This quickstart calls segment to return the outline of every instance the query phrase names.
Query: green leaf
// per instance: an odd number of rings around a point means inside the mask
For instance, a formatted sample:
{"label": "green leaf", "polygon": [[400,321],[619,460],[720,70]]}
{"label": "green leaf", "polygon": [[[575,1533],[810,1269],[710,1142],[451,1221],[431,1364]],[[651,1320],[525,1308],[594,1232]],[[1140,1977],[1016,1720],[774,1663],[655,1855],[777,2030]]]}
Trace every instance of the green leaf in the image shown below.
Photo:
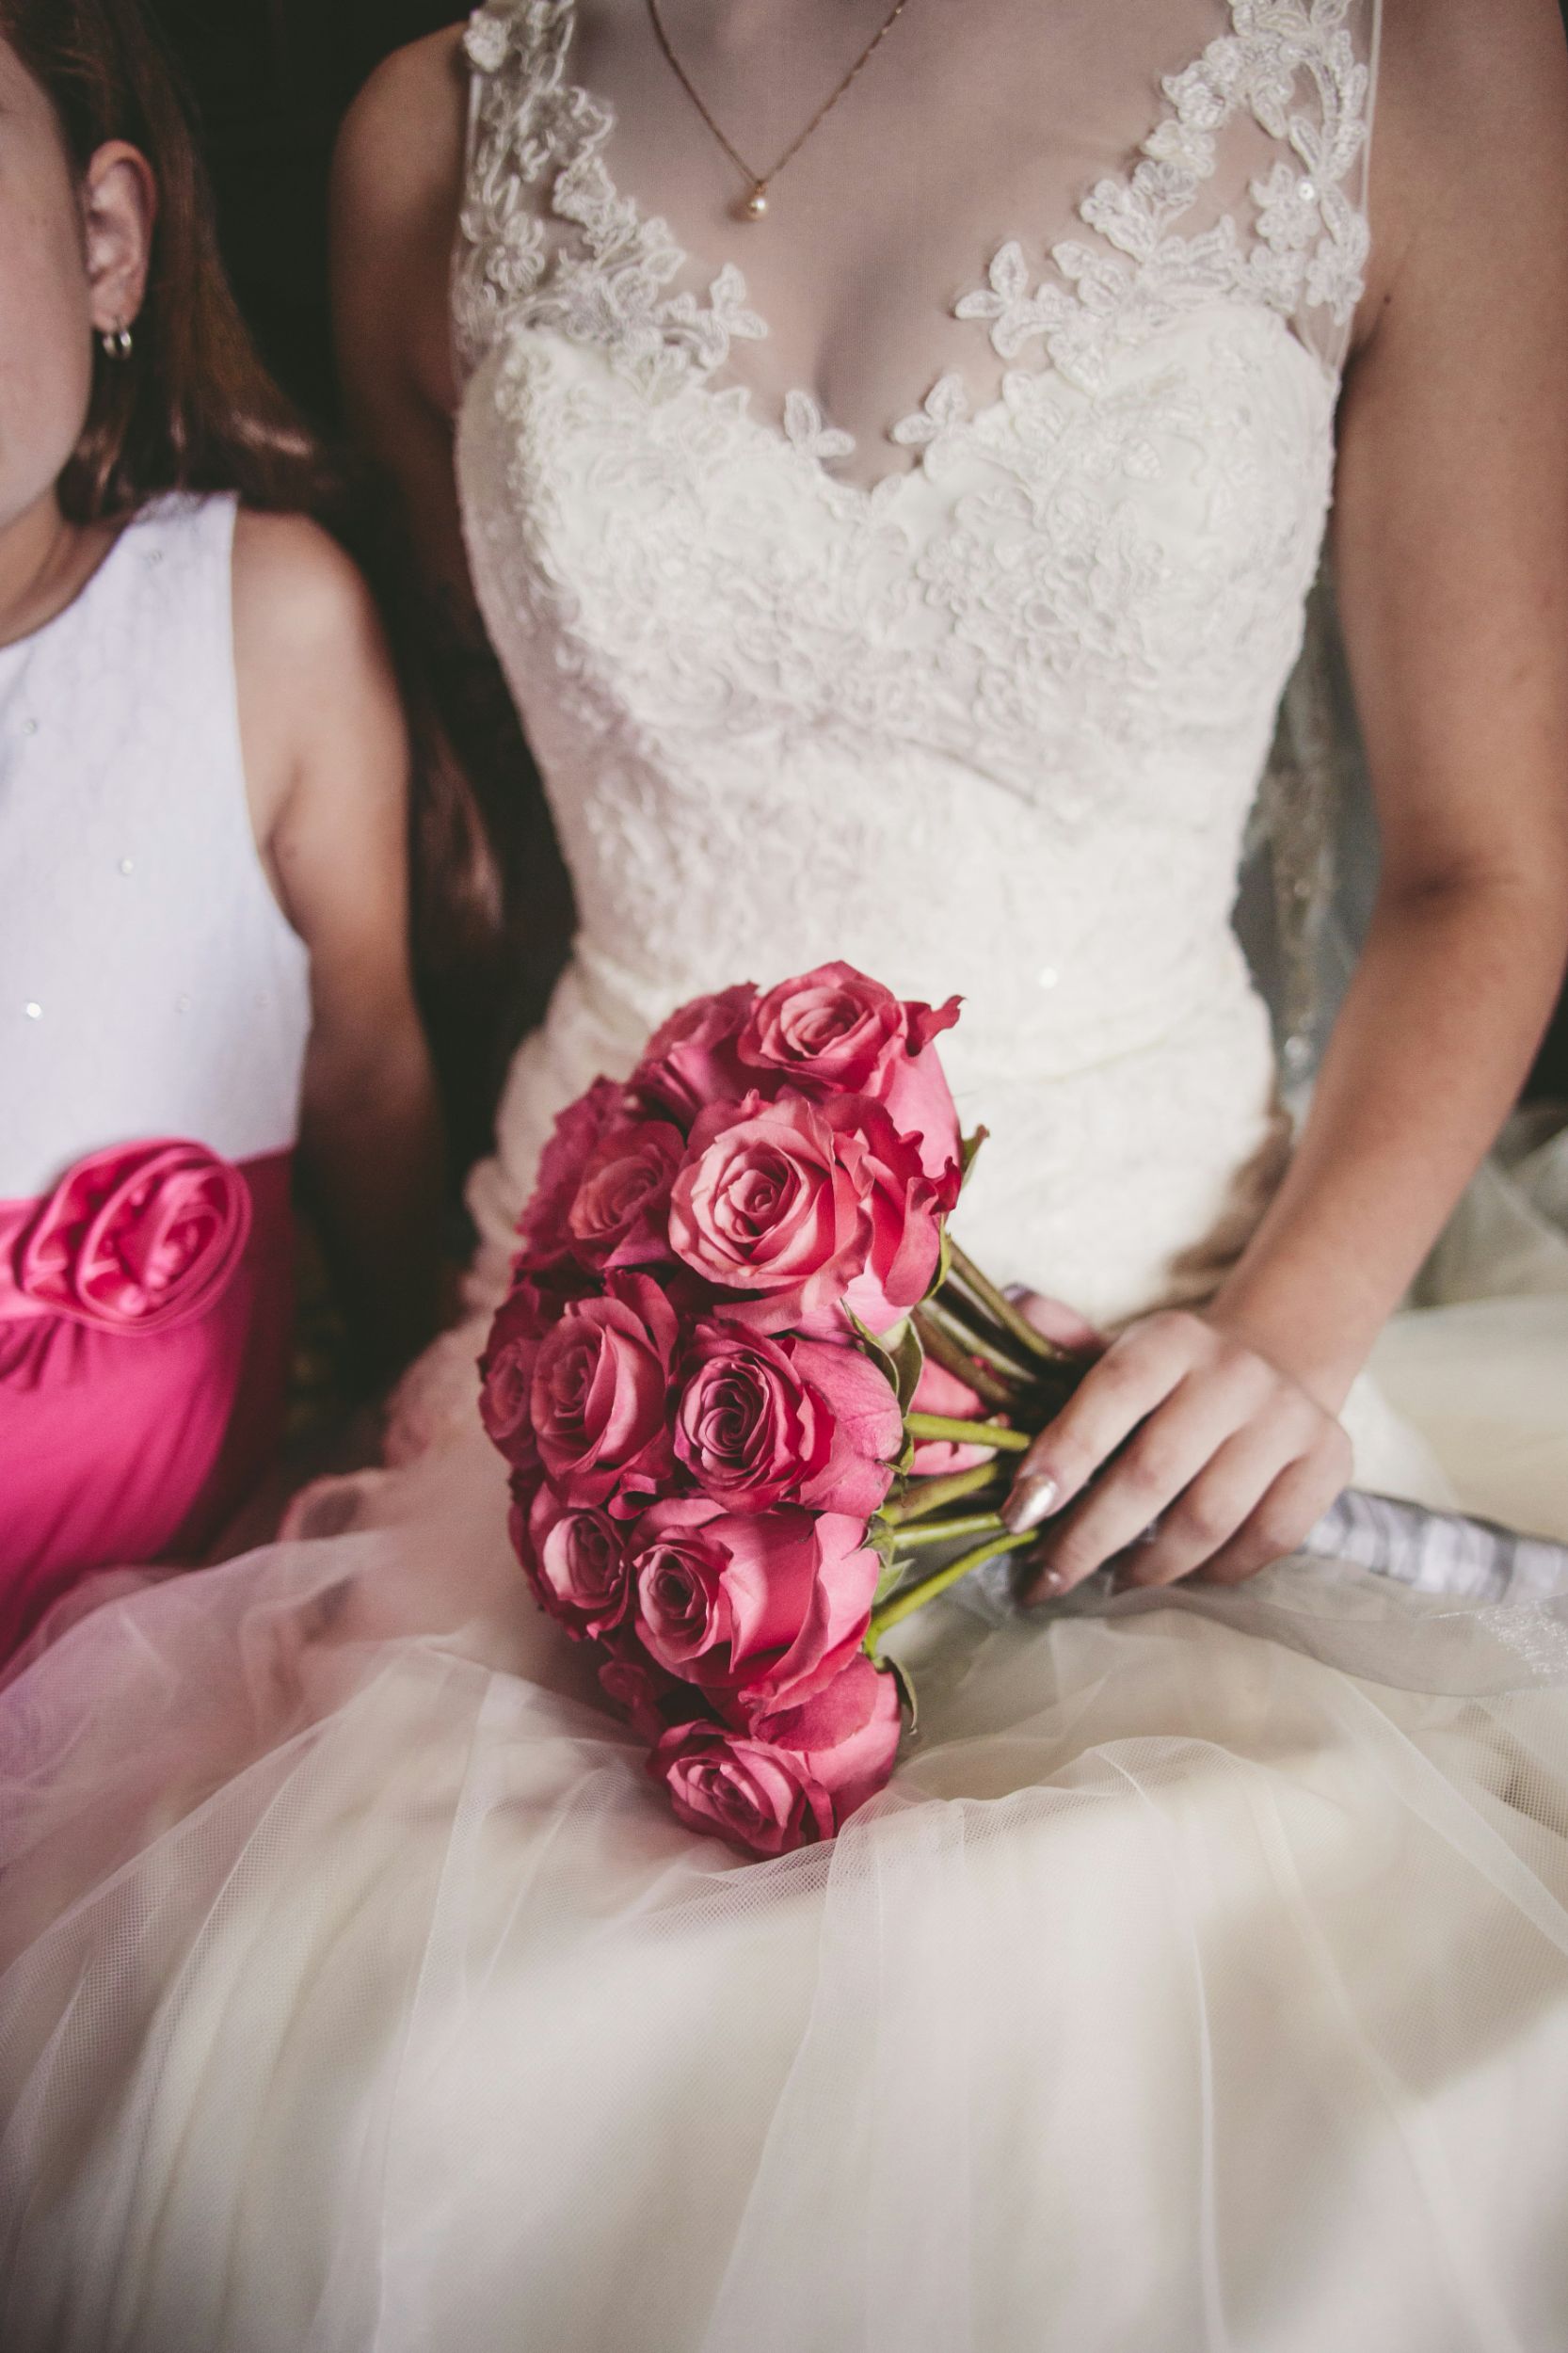
{"label": "green leaf", "polygon": [[854,1331],[859,1349],[876,1364],[895,1394],[899,1393],[899,1374],[892,1340],[892,1336],[903,1332],[904,1322],[891,1328],[889,1335],[877,1335],[851,1311],[845,1309],[846,1316]]}
{"label": "green leaf", "polygon": [[952,1264],[952,1247],[944,1219],[941,1227],[938,1261],[933,1280],[924,1296],[926,1300],[934,1299],[941,1289],[949,1275]]}
{"label": "green leaf", "polygon": [[873,1599],[873,1608],[878,1608],[900,1587],[907,1573],[906,1563],[887,1559],[878,1579]]}
{"label": "green leaf", "polygon": [[975,1159],[982,1145],[987,1140],[988,1131],[984,1125],[979,1125],[968,1136],[961,1138],[960,1146],[961,1167],[961,1182],[967,1182]]}
{"label": "green leaf", "polygon": [[899,1529],[893,1525],[879,1515],[871,1520],[868,1527],[867,1539],[870,1547],[875,1551],[882,1562],[885,1571],[891,1567],[899,1538]]}
{"label": "green leaf", "polygon": [[895,1372],[894,1384],[901,1410],[907,1411],[912,1403],[925,1364],[925,1352],[919,1333],[912,1320],[905,1319],[898,1333],[896,1342],[890,1342],[888,1352]]}

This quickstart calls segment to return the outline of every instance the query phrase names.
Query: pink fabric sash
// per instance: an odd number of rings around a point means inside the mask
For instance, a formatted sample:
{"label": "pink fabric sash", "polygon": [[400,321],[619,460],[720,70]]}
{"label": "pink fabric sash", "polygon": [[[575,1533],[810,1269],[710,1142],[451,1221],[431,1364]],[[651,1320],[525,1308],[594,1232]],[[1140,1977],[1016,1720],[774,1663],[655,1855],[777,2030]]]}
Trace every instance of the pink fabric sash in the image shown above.
{"label": "pink fabric sash", "polygon": [[72,1167],[42,1200],[0,1203],[0,1659],[78,1576],[100,1567],[197,1560],[265,1468],[280,1436],[292,1333],[294,1238],[288,1152],[236,1166],[192,1141],[152,1140],[96,1152]]}

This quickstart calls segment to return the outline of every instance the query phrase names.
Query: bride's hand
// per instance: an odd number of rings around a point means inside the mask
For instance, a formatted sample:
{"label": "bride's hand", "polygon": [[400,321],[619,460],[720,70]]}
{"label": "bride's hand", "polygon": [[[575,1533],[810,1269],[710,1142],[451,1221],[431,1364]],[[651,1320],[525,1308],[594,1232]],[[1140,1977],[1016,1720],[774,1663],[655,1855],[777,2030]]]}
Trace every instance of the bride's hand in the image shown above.
{"label": "bride's hand", "polygon": [[1038,1601],[1067,1591],[1119,1555],[1122,1582],[1142,1586],[1170,1583],[1199,1570],[1218,1581],[1239,1582],[1293,1549],[1348,1482],[1352,1469],[1350,1443],[1334,1415],[1301,1384],[1216,1321],[1198,1313],[1167,1310],[1133,1323],[1112,1344],[1058,1417],[1024,1456],[1003,1515],[1015,1529],[1048,1521],[1025,1598]]}

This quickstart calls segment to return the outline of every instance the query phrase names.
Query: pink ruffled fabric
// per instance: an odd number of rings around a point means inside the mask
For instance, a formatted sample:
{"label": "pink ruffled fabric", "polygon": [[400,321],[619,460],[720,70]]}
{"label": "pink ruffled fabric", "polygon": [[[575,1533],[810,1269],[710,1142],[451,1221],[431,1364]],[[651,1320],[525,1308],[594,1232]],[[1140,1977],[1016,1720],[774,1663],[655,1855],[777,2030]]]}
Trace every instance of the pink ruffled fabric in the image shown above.
{"label": "pink ruffled fabric", "polygon": [[235,1166],[190,1141],[158,1140],[101,1151],[77,1163],[42,1200],[0,1204],[0,1658],[5,1657],[77,1577],[99,1567],[196,1560],[264,1468],[280,1437],[292,1322],[294,1242],[288,1152]]}

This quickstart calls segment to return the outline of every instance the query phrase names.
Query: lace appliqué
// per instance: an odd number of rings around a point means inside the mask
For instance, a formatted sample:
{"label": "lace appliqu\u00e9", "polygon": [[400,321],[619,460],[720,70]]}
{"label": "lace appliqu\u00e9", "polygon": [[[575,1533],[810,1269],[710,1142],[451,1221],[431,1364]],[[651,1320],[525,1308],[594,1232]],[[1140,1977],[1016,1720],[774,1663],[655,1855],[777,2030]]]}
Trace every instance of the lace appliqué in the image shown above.
{"label": "lace appliqu\u00e9", "polygon": [[[550,792],[583,919],[569,986],[516,1087],[507,1154],[521,1185],[559,1100],[635,1046],[673,1001],[735,978],[847,956],[913,997],[966,993],[957,1082],[1002,1142],[986,1178],[1000,1262],[1040,1269],[1107,1314],[1208,1281],[1172,1255],[1256,1216],[1273,1149],[1269,1038],[1227,922],[1241,833],[1300,638],[1332,483],[1336,372],[1323,325],[1352,304],[1364,234],[1342,186],[1362,150],[1366,83],[1344,35],[1347,0],[1233,0],[1234,33],[1165,86],[1169,111],[1124,178],[1100,181],[1039,284],[1013,240],[966,307],[1008,362],[990,400],[949,368],[888,437],[916,463],[864,488],[832,471],[854,446],[806,389],[788,392],[776,423],[721,371],[737,340],[765,331],[733,267],[697,288],[666,224],[618,195],[604,166],[609,112],[566,78],[573,0],[489,0],[469,33],[478,96],[454,303],[466,379],[456,453],[473,579]],[[1191,231],[1223,126],[1243,108],[1281,127],[1251,180],[1245,218]]]}
{"label": "lace appliqu\u00e9", "polygon": [[[1351,0],[1239,0],[1233,10],[1236,32],[1212,42],[1200,60],[1162,84],[1172,111],[1149,136],[1130,177],[1102,177],[1080,206],[1080,216],[1121,259],[1067,238],[1050,249],[1056,277],[1033,287],[1022,245],[1011,239],[992,258],[986,284],[958,299],[955,316],[984,321],[998,357],[1013,361],[1038,337],[1058,371],[1091,392],[1104,382],[1113,353],[1144,341],[1185,310],[1227,297],[1256,301],[1287,317],[1321,306],[1343,328],[1362,295],[1368,241],[1366,220],[1343,191],[1364,148],[1369,77],[1344,25]],[[1229,216],[1197,237],[1176,233],[1218,164],[1217,134],[1243,106],[1294,154],[1251,184],[1257,243],[1247,245]],[[1304,75],[1317,107],[1296,104]]]}
{"label": "lace appliqu\u00e9", "polygon": [[[1110,251],[1067,237],[1049,248],[1053,275],[1033,286],[1022,241],[1011,238],[993,254],[985,283],[953,304],[955,317],[985,323],[997,356],[1012,363],[1038,339],[1055,370],[1085,392],[1102,387],[1116,359],[1189,310],[1221,299],[1258,304],[1288,319],[1320,309],[1343,329],[1361,296],[1368,242],[1366,219],[1345,190],[1365,147],[1369,75],[1345,25],[1352,0],[1232,0],[1233,29],[1161,86],[1169,107],[1129,174],[1103,177],[1081,201],[1079,217]],[[484,85],[453,293],[457,351],[472,368],[505,325],[548,326],[603,349],[615,370],[654,400],[715,376],[735,340],[765,338],[767,322],[749,307],[743,272],[728,263],[699,296],[664,292],[688,261],[663,216],[648,216],[616,190],[600,152],[614,129],[614,112],[566,76],[576,0],[491,0],[470,22],[465,52]],[[1217,167],[1218,133],[1243,109],[1291,152],[1250,185],[1256,221],[1249,238],[1230,215],[1196,236],[1178,232]],[[936,385],[920,408],[888,427],[888,440],[920,452],[922,465],[984,416],[952,375]],[[821,468],[855,450],[855,438],[825,423],[806,391],[786,395],[780,438]],[[550,215],[581,232],[580,244],[556,241],[526,194],[548,173]]]}

